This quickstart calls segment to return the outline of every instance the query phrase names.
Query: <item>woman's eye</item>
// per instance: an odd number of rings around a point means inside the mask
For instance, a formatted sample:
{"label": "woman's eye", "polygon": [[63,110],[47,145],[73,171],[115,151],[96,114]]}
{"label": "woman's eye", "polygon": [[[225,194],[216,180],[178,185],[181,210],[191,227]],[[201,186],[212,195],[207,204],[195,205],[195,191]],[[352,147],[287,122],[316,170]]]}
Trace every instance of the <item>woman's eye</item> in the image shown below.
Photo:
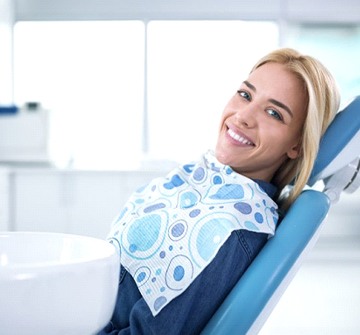
{"label": "woman's eye", "polygon": [[243,98],[250,101],[251,99],[251,95],[247,92],[242,90],[238,90],[237,93]]}
{"label": "woman's eye", "polygon": [[267,111],[269,115],[280,121],[283,121],[282,115],[280,113],[273,109],[268,109]]}

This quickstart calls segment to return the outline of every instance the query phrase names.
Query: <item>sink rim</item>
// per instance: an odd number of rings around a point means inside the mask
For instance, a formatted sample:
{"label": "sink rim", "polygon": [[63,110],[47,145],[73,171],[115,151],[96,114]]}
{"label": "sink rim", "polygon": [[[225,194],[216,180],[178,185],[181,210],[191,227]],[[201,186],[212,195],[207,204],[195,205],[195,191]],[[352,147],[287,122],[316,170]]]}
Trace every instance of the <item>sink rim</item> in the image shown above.
{"label": "sink rim", "polygon": [[67,241],[72,244],[77,243],[82,243],[87,248],[92,245],[98,249],[99,253],[89,252],[89,254],[83,253],[83,254],[73,258],[69,257],[62,260],[59,258],[55,258],[45,261],[39,261],[35,260],[31,261],[8,261],[6,255],[10,251],[0,247],[0,278],[2,278],[6,274],[13,274],[16,272],[30,271],[32,270],[41,272],[54,271],[58,268],[59,272],[67,267],[71,267],[75,271],[81,271],[81,269],[75,269],[80,264],[103,263],[107,260],[111,261],[115,257],[117,257],[115,246],[105,240],[93,237],[81,235],[63,233],[51,232],[14,231],[0,231],[0,245],[1,247],[1,240],[7,238],[17,239],[19,242],[24,238],[36,240],[37,239],[51,238],[60,241]]}

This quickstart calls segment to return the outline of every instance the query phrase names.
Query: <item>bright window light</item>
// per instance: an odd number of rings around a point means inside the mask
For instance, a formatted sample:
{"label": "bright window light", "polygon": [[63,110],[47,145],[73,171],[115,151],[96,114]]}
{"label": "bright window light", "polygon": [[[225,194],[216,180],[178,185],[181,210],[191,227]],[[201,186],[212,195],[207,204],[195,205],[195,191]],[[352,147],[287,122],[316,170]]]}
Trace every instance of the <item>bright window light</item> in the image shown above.
{"label": "bright window light", "polygon": [[278,25],[272,22],[228,21],[154,21],[149,23],[148,30],[148,95],[149,155],[153,158],[165,157],[175,161],[195,159],[202,153],[214,145],[217,133],[220,116],[226,103],[239,87],[242,81],[246,79],[250,70],[257,60],[268,52],[278,47],[279,43],[279,36]]}
{"label": "bright window light", "polygon": [[287,34],[287,44],[292,47],[296,48],[317,58],[327,66],[337,81],[341,93],[342,107],[348,104],[355,96],[359,95],[360,89],[360,24],[337,24],[335,23],[331,25],[327,24],[306,24],[289,26]]}
{"label": "bright window light", "polygon": [[[15,101],[20,105],[28,101],[38,101],[51,112],[50,144],[53,160],[59,165],[93,169],[131,169],[140,166],[160,166],[151,162],[161,160],[180,161],[193,159],[214,145],[220,116],[225,105],[248,74],[253,64],[264,54],[278,46],[279,42],[278,25],[272,22],[220,21],[150,21],[145,31],[145,24],[140,21],[89,22],[20,22],[16,24],[14,34],[14,83]],[[143,162],[144,150],[147,155]],[[145,79],[147,87],[144,91]]]}
{"label": "bright window light", "polygon": [[138,166],[142,150],[144,71],[144,23],[139,21],[124,21],[120,22],[20,22],[15,25],[14,34],[14,80],[15,102],[20,105],[28,101],[37,101],[50,111],[51,126],[50,143],[52,158],[57,165],[71,165],[76,168],[106,169],[121,168],[133,168]]}

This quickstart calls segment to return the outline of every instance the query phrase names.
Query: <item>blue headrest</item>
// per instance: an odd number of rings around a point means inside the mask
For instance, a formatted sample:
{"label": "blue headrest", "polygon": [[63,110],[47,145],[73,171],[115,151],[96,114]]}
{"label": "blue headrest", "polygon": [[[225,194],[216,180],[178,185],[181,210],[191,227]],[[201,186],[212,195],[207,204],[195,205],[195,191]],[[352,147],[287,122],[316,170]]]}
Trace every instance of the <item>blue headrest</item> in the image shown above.
{"label": "blue headrest", "polygon": [[[352,139],[356,136],[360,129],[360,96],[358,96],[342,111],[337,114],[321,140],[319,151],[312,173],[309,180],[309,185],[313,185],[317,180],[322,171],[332,163],[346,147]],[[342,159],[343,167],[360,155],[360,142],[354,148],[356,152],[351,148],[351,156],[348,161],[344,161],[343,156]]]}

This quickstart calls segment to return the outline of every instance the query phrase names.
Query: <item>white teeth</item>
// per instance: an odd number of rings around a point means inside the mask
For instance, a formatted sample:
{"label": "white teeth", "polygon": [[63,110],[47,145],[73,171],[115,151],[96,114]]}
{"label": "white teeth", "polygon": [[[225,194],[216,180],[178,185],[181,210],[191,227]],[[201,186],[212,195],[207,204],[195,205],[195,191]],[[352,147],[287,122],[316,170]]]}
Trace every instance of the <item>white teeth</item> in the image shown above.
{"label": "white teeth", "polygon": [[228,129],[228,133],[230,136],[231,137],[237,141],[243,144],[249,145],[253,145],[253,143],[252,142],[237,134],[232,130],[230,129]]}

